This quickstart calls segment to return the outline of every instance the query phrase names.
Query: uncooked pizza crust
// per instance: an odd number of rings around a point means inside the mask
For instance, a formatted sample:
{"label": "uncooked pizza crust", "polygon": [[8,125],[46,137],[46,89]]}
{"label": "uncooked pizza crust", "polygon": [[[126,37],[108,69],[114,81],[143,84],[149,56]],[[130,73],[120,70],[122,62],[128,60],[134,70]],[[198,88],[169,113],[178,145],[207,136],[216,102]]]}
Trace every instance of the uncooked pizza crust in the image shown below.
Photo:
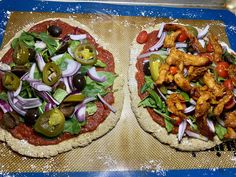
{"label": "uncooked pizza crust", "polygon": [[[113,89],[117,91],[114,94],[115,101],[113,105],[117,111],[115,114],[111,112],[105,120],[105,121],[98,126],[94,131],[81,134],[76,137],[69,139],[63,141],[56,145],[36,146],[28,143],[27,141],[18,139],[13,137],[10,132],[0,128],[0,140],[6,142],[9,147],[13,150],[23,155],[30,156],[30,157],[47,158],[54,156],[60,153],[65,152],[77,147],[82,147],[87,145],[91,143],[92,141],[97,139],[109,132],[113,128],[114,128],[119,119],[121,114],[124,97],[123,91],[122,86],[123,88],[123,80],[121,77],[121,73],[119,65],[119,60],[116,56],[115,52],[111,51],[112,47],[105,43],[99,38],[95,35],[93,31],[84,25],[83,25],[77,21],[64,18],[49,18],[51,19],[46,19],[37,23],[41,23],[45,21],[52,20],[60,20],[71,25],[71,26],[75,26],[83,29],[90,33],[95,39],[97,43],[105,49],[109,49],[112,53],[114,57],[115,63],[115,71],[118,75],[114,82]],[[8,42],[8,43],[0,52],[0,57],[1,59],[4,55],[10,48],[11,43],[13,39]],[[37,24],[30,24],[16,34],[14,37],[19,37],[22,31],[27,31],[33,26]]]}
{"label": "uncooked pizza crust", "polygon": [[[129,87],[131,95],[130,94],[131,102],[131,106],[134,113],[140,125],[145,131],[149,133],[156,138],[161,142],[169,145],[174,148],[184,151],[197,151],[209,149],[213,147],[218,144],[222,143],[216,135],[213,140],[214,141],[210,141],[206,142],[198,139],[196,139],[185,137],[181,140],[181,143],[178,142],[177,136],[176,134],[168,133],[165,128],[161,126],[153,120],[146,108],[140,107],[138,107],[138,104],[141,100],[138,94],[138,90],[137,83],[135,77],[137,70],[136,66],[137,57],[140,53],[142,50],[143,46],[139,44],[137,44],[136,40],[136,36],[132,43],[130,52],[130,56],[129,79]],[[143,29],[149,32],[159,29],[160,25],[160,24],[156,25],[156,26]]]}

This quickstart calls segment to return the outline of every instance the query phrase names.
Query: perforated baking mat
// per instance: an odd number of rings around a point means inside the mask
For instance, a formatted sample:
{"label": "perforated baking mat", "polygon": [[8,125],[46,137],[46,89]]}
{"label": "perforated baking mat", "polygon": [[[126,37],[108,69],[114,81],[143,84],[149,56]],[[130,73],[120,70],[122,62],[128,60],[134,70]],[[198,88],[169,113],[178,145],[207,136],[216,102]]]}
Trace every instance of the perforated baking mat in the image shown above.
{"label": "perforated baking mat", "polygon": [[[159,7],[131,6],[120,6],[95,4],[74,4],[74,10],[70,12],[65,9],[70,8],[71,4],[65,3],[69,7],[62,7],[67,13],[45,12],[49,11],[49,7],[55,7],[54,11],[61,12],[53,2],[47,2],[48,8],[39,10],[44,12],[36,12],[28,9],[13,11],[14,8],[7,10],[7,17],[3,17],[8,24],[4,30],[3,46],[13,37],[16,32],[22,29],[25,25],[34,23],[49,18],[69,18],[78,21],[92,29],[98,37],[110,45],[110,52],[117,52],[123,69],[124,86],[123,90],[125,95],[125,99],[122,114],[116,127],[109,133],[84,148],[78,148],[49,159],[40,159],[24,157],[11,151],[4,143],[0,143],[0,170],[3,176],[9,175],[24,176],[50,175],[61,176],[127,176],[156,176],[176,176],[180,175],[197,176],[218,176],[224,175],[231,176],[236,172],[234,168],[236,164],[235,147],[235,142],[229,142],[206,151],[194,153],[177,151],[163,144],[141,129],[131,109],[128,87],[127,87],[130,45],[137,33],[141,30],[143,26],[151,26],[157,23],[173,21],[196,26],[201,28],[209,24],[211,27],[211,32],[219,36],[220,39],[231,44],[235,50],[235,40],[231,38],[236,36],[233,25],[219,16],[227,14],[234,22],[236,17],[225,10],[210,10],[190,9],[186,11],[180,8],[178,12],[173,8],[164,9]],[[82,14],[81,7],[93,8],[90,13]],[[131,13],[127,16],[127,10]],[[208,14],[212,16],[202,17]],[[178,13],[182,11],[182,16]],[[122,9],[126,11],[121,13]],[[137,13],[135,15],[133,9]],[[153,12],[154,16],[149,12]],[[215,12],[215,16],[211,14]],[[62,8],[61,2],[60,7]],[[77,6],[79,7],[76,11]]]}

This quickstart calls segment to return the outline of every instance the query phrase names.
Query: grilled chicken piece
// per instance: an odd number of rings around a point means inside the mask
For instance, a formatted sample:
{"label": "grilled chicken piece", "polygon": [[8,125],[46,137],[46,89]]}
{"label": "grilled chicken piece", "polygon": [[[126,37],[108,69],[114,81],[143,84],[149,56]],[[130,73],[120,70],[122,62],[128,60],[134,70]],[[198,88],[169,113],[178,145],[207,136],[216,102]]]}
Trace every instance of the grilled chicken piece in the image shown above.
{"label": "grilled chicken piece", "polygon": [[175,47],[175,42],[177,38],[181,33],[181,31],[179,30],[176,31],[171,33],[172,34],[167,35],[164,41],[164,47],[166,48],[170,48]]}
{"label": "grilled chicken piece", "polygon": [[162,64],[161,65],[159,71],[159,76],[156,82],[156,84],[160,85],[163,84],[163,83],[166,79],[166,77],[169,71],[169,67],[170,67],[168,64],[164,63]]}
{"label": "grilled chicken piece", "polygon": [[229,127],[227,127],[227,134],[225,134],[224,138],[229,139],[236,139],[236,133],[234,129]]}
{"label": "grilled chicken piece", "polygon": [[197,118],[207,115],[208,112],[211,106],[209,102],[210,98],[211,98],[211,94],[207,92],[204,93],[204,94],[199,97],[196,104],[195,113],[195,117]]}
{"label": "grilled chicken piece", "polygon": [[169,55],[166,60],[166,62],[170,65],[179,65],[180,62],[184,62],[182,63],[186,66],[205,66],[210,63],[210,60],[208,58],[195,55],[188,54],[176,49],[177,48],[171,48],[170,54]]}
{"label": "grilled chicken piece", "polygon": [[217,97],[222,97],[224,95],[225,87],[216,83],[213,77],[213,75],[207,72],[206,72],[203,77],[203,80],[206,85],[212,90],[214,95]]}
{"label": "grilled chicken piece", "polygon": [[196,86],[192,88],[190,94],[192,99],[193,98],[194,100],[198,100],[198,98],[202,95],[207,91],[208,91],[208,87],[205,85],[203,86]]}
{"label": "grilled chicken piece", "polygon": [[175,93],[173,94],[172,94],[168,96],[166,101],[167,105],[169,111],[177,116],[178,116],[182,119],[187,118],[187,117],[184,113],[184,111],[186,107],[185,101],[184,97],[181,94]]}
{"label": "grilled chicken piece", "polygon": [[190,33],[186,27],[182,25],[178,24],[166,24],[164,28],[164,29],[168,31],[172,31],[181,30],[181,32],[185,33],[187,36],[190,42],[189,41],[189,45],[193,47],[194,50],[200,53],[206,52],[205,48],[203,48],[197,38],[191,33]]}
{"label": "grilled chicken piece", "polygon": [[228,94],[224,96],[224,97],[220,99],[218,104],[214,109],[213,111],[214,115],[219,116],[220,116],[220,115],[223,111],[225,104],[230,101],[231,97],[232,99],[233,97],[232,93],[228,93]]}
{"label": "grilled chicken piece", "polygon": [[196,80],[197,80],[202,77],[207,70],[209,68],[205,67],[198,67],[190,66],[188,70],[188,79],[189,81]]}
{"label": "grilled chicken piece", "polygon": [[218,39],[216,35],[211,35],[213,34],[209,33],[208,38],[209,38],[209,42],[210,42],[212,46],[214,51],[213,56],[213,58],[214,62],[218,62],[222,60],[222,56],[223,52],[222,48],[218,41]]}
{"label": "grilled chicken piece", "polygon": [[227,113],[226,118],[226,120],[224,122],[226,127],[236,128],[236,111],[232,111],[234,112]]}
{"label": "grilled chicken piece", "polygon": [[178,73],[174,75],[174,80],[177,85],[183,90],[187,92],[190,92],[192,88],[189,81],[188,82],[188,78],[187,80],[183,75],[184,74]]}

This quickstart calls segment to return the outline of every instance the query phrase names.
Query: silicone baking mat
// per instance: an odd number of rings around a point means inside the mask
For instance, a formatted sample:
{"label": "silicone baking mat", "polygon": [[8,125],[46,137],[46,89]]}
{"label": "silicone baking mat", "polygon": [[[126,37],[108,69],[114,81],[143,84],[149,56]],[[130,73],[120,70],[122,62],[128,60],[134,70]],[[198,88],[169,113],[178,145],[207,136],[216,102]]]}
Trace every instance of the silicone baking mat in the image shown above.
{"label": "silicone baking mat", "polygon": [[124,70],[122,77],[126,80],[124,85],[125,101],[122,114],[120,120],[115,128],[105,136],[97,140],[85,148],[78,148],[49,159],[38,159],[25,157],[13,152],[4,144],[0,144],[0,169],[2,176],[92,176],[232,176],[236,174],[235,165],[236,165],[235,146],[234,142],[222,145],[207,151],[195,153],[177,151],[166,145],[160,143],[150,135],[142,130],[138,124],[130,107],[130,102],[129,93],[127,85],[127,76],[129,61],[129,47],[136,34],[141,30],[142,26],[154,25],[163,21],[168,22],[173,21],[203,27],[210,23],[212,33],[219,35],[220,39],[230,44],[236,50],[236,27],[234,26],[236,17],[226,10],[192,9],[158,7],[150,6],[134,6],[116,5],[93,3],[72,3],[32,1],[21,0],[20,2],[16,1],[0,1],[0,20],[1,18],[0,27],[2,46],[4,46],[14,35],[18,31],[24,26],[47,18],[56,18],[62,17],[77,20],[91,28],[102,40],[110,44],[110,51],[118,54]]}

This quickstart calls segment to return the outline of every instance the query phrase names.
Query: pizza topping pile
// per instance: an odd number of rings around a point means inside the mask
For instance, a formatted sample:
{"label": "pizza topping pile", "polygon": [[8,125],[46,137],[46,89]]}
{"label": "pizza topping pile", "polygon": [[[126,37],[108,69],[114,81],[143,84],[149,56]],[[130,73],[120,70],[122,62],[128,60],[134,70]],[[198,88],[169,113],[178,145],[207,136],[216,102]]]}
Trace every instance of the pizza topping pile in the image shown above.
{"label": "pizza topping pile", "polygon": [[143,49],[137,60],[142,61],[144,82],[139,90],[142,100],[139,104],[139,106],[147,107],[151,114],[157,114],[162,116],[164,124],[168,132],[177,133],[179,142],[185,136],[197,138],[205,141],[212,140],[215,135],[222,139],[236,139],[236,110],[235,112],[236,80],[235,74],[236,68],[236,53],[228,47],[225,43],[219,41],[217,37],[209,32],[209,27],[208,25],[202,30],[196,28],[191,26],[187,26],[179,24],[169,24],[163,23],[159,26],[159,30],[155,30],[149,33],[142,31],[137,37],[136,41],[140,44],[144,44]]}
{"label": "pizza topping pile", "polygon": [[[38,136],[49,138],[55,138],[66,132],[72,135],[81,133],[81,128],[87,124],[87,117],[97,114],[102,115],[100,110],[101,104],[108,108],[115,113],[116,111],[111,105],[114,100],[106,96],[112,93],[112,86],[117,75],[114,72],[106,70],[107,66],[107,62],[102,61],[102,57],[98,50],[102,51],[103,49],[98,47],[96,43],[91,42],[87,33],[81,34],[70,34],[60,37],[63,32],[62,28],[56,25],[50,25],[45,32],[22,32],[19,37],[14,39],[11,44],[13,61],[8,64],[0,62],[0,69],[2,72],[2,89],[0,95],[0,107],[3,111],[3,115],[0,122],[1,127],[15,133],[16,137],[22,139],[21,135],[15,131],[24,124],[27,125],[27,129],[31,128]],[[109,53],[105,59],[109,59]],[[114,67],[111,63],[110,68]]]}

